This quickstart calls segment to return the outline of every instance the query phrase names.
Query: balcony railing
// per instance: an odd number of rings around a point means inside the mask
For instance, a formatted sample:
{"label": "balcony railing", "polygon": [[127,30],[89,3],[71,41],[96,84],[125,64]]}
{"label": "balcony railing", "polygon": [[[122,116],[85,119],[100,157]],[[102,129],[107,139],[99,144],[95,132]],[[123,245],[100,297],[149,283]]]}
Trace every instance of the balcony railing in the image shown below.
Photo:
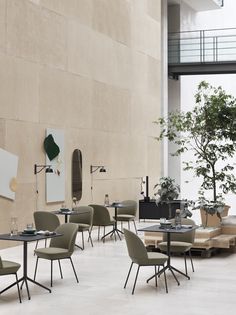
{"label": "balcony railing", "polygon": [[169,33],[168,40],[168,56],[169,64],[196,63],[208,63],[212,62],[216,63],[221,62],[229,62],[236,61],[236,28],[228,28],[226,29],[213,29],[207,30],[189,31],[181,32]]}

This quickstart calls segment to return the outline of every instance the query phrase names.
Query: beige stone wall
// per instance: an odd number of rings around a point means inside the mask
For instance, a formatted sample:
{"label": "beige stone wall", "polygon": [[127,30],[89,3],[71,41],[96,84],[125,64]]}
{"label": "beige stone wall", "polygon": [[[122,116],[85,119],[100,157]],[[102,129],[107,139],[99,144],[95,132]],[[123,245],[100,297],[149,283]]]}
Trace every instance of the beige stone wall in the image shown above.
{"label": "beige stone wall", "polygon": [[[71,205],[71,157],[74,149],[79,148],[83,155],[83,195],[80,204],[87,204],[91,202],[89,165],[105,164],[108,172],[94,174],[93,202],[102,203],[106,192],[112,200],[139,199],[140,185],[139,177],[148,175],[152,186],[160,172],[160,154],[159,145],[151,138],[157,134],[152,122],[160,113],[160,1],[154,0],[0,0],[0,147],[19,156],[18,185],[15,202],[0,197],[0,233],[8,232],[10,219],[13,215],[18,217],[19,229],[23,228],[27,222],[31,222],[36,203],[34,163],[45,163],[45,155],[42,146],[46,128],[62,129],[65,133],[66,204]],[[38,177],[39,181],[39,208],[48,210],[60,208],[60,203],[45,204],[45,176],[41,172]],[[9,244],[0,242],[0,248]]]}

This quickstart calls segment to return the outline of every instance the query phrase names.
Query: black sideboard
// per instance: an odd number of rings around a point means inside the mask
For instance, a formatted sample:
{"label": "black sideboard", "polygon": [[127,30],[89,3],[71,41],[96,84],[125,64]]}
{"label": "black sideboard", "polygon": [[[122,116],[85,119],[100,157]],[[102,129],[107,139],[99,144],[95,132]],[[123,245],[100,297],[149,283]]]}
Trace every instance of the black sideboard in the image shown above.
{"label": "black sideboard", "polygon": [[165,203],[159,204],[157,205],[155,200],[146,201],[142,200],[139,200],[139,219],[156,219],[165,218],[170,219],[174,217],[175,215],[176,209],[180,209],[185,206],[186,201],[180,200],[174,200],[168,203],[169,204]]}

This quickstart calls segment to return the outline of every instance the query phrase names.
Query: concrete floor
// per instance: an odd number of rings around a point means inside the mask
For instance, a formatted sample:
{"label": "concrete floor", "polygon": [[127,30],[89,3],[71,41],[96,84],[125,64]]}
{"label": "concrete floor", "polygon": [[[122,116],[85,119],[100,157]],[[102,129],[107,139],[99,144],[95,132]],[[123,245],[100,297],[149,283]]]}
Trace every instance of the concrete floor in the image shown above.
{"label": "concrete floor", "polygon": [[[147,284],[145,280],[153,274],[154,268],[150,267],[141,267],[135,293],[131,295],[132,286],[134,278],[134,269],[126,289],[122,289],[130,264],[130,260],[128,256],[125,241],[115,241],[109,238],[105,244],[96,240],[98,232],[94,231],[93,237],[94,241],[93,249],[88,242],[84,251],[76,248],[73,259],[80,283],[77,284],[69,261],[62,261],[62,267],[64,279],[60,279],[58,267],[55,262],[54,275],[54,283],[51,294],[37,286],[30,284],[31,300],[28,300],[25,289],[22,290],[23,301],[21,305],[18,300],[16,286],[0,296],[0,315],[51,314],[74,314],[97,315],[103,314],[142,315],[150,315],[154,314],[169,315],[177,314],[186,315],[210,315],[235,314],[236,302],[236,254],[228,253],[223,253],[211,258],[194,258],[195,273],[189,268],[191,279],[189,280],[178,274],[180,285],[179,287],[169,272],[167,274],[169,293],[165,293],[164,278],[160,278],[156,289],[154,280]],[[40,260],[38,270],[37,280],[46,286],[50,286],[50,262]],[[15,261],[21,263],[23,250],[22,246],[0,250],[1,258]],[[33,276],[36,257],[33,256],[34,243],[30,243],[28,253],[29,275]],[[6,286],[15,279],[12,275],[5,277],[0,277],[0,290]],[[171,263],[180,269],[184,269],[184,263],[182,257],[174,257]],[[145,223],[139,223],[139,227],[151,224]],[[19,277],[22,273],[22,267],[19,271]],[[78,244],[81,236],[77,235]],[[45,244],[41,240],[41,247]]]}

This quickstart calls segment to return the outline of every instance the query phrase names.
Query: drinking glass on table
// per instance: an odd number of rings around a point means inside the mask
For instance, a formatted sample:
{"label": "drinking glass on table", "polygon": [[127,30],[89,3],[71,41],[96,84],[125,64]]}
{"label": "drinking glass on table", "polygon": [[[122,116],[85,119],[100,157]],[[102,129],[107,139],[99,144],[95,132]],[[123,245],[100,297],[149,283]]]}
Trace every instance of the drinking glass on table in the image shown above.
{"label": "drinking glass on table", "polygon": [[166,223],[166,218],[162,217],[164,218],[160,218],[160,224]]}
{"label": "drinking glass on table", "polygon": [[32,230],[34,226],[33,223],[27,223],[26,228],[28,230]]}
{"label": "drinking glass on table", "polygon": [[11,218],[10,231],[10,235],[13,236],[18,234],[18,230],[17,217],[13,217]]}

